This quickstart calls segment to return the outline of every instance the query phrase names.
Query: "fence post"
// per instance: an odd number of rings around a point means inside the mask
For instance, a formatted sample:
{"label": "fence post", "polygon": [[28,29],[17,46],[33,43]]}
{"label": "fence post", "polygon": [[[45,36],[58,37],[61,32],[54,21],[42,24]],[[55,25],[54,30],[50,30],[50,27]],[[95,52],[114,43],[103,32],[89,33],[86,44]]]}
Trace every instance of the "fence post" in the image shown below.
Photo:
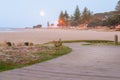
{"label": "fence post", "polygon": [[118,45],[118,35],[115,35],[114,37],[114,41],[115,45]]}

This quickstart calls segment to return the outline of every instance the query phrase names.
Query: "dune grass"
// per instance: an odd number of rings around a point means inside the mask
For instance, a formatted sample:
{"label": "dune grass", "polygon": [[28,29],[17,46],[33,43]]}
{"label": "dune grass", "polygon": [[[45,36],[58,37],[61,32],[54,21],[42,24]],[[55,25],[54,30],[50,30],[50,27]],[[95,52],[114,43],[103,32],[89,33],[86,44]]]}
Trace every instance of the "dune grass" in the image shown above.
{"label": "dune grass", "polygon": [[51,46],[47,46],[45,47],[50,49],[44,50],[41,51],[43,52],[38,52],[33,54],[40,57],[38,58],[40,59],[34,60],[28,59],[30,60],[26,63],[15,63],[11,61],[5,61],[7,62],[1,61],[0,62],[0,72],[13,69],[19,68],[34,64],[42,62],[55,58],[66,54],[72,51],[72,49],[68,47],[64,46],[63,46],[58,49],[57,47],[57,49],[53,47],[54,48],[50,48],[50,47]]}
{"label": "dune grass", "polygon": [[[65,43],[69,43],[80,42],[86,42],[95,43],[99,43],[97,42],[101,43],[100,42],[104,43],[108,42],[112,42],[114,41],[106,40],[64,40],[61,42]],[[44,43],[47,44],[52,43],[54,41],[49,41],[51,42]]]}
{"label": "dune grass", "polygon": [[[85,45],[115,45],[114,41],[106,40],[65,40],[61,42],[64,43],[73,43],[82,42],[86,42],[82,44]],[[117,43],[119,44],[115,46],[120,46],[120,42]],[[51,42],[46,43],[44,44],[52,43],[52,41],[49,41]]]}
{"label": "dune grass", "polygon": [[106,40],[69,40],[71,41],[67,40],[69,41],[64,41],[62,42],[67,43],[80,42],[86,42],[81,45],[110,45],[120,46],[120,42],[119,41],[117,45],[115,45],[115,42],[114,41]]}

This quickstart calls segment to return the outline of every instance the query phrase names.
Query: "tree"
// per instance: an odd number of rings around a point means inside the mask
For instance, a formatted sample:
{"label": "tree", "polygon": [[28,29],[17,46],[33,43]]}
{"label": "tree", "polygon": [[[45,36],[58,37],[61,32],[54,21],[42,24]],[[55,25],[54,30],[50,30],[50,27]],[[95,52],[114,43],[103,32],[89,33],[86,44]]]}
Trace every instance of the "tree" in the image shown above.
{"label": "tree", "polygon": [[82,14],[81,18],[81,22],[84,24],[88,24],[88,23],[90,20],[92,16],[92,13],[85,7]]}
{"label": "tree", "polygon": [[76,25],[76,21],[74,20],[74,16],[71,15],[70,20],[69,19],[70,26],[75,26]]}
{"label": "tree", "polygon": [[108,18],[107,22],[108,26],[116,26],[120,24],[120,15],[115,15],[111,16],[110,18]]}
{"label": "tree", "polygon": [[115,8],[115,10],[120,11],[120,0],[119,0]]}
{"label": "tree", "polygon": [[90,27],[102,26],[103,24],[103,22],[101,20],[97,19],[92,19],[88,24],[87,26]]}
{"label": "tree", "polygon": [[58,26],[65,26],[65,14],[63,12],[62,10],[59,16],[58,22]]}
{"label": "tree", "polygon": [[64,15],[65,17],[65,19],[69,19],[69,14],[67,12],[66,10]]}
{"label": "tree", "polygon": [[61,11],[58,21],[58,26],[68,26],[69,20],[69,15],[66,10],[63,14],[63,11]]}
{"label": "tree", "polygon": [[76,8],[72,19],[74,19],[71,21],[75,22],[71,24],[75,24],[72,26],[78,26],[80,23],[81,18],[81,14],[78,6],[76,6]]}
{"label": "tree", "polygon": [[68,26],[69,24],[69,13],[68,15],[67,11],[65,11],[64,16],[65,21],[65,25]]}
{"label": "tree", "polygon": [[115,14],[111,16],[106,19],[107,20],[100,21],[97,23],[101,23],[100,26],[107,26],[113,28],[118,25],[120,24],[120,15],[119,14]]}

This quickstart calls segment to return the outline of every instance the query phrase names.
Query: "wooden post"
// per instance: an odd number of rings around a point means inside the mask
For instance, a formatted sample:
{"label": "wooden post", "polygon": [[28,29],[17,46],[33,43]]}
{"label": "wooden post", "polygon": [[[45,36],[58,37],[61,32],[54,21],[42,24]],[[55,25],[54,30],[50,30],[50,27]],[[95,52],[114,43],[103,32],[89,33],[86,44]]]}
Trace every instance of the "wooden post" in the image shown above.
{"label": "wooden post", "polygon": [[118,45],[118,35],[115,35],[114,37],[114,41],[115,45]]}

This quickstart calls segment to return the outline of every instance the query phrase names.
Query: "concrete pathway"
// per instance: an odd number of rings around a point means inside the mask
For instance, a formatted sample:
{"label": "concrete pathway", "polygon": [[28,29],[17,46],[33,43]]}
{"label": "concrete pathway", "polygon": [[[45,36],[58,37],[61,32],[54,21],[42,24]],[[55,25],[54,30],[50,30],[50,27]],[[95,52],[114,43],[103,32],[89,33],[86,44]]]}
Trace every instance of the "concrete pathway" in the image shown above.
{"label": "concrete pathway", "polygon": [[0,75],[0,80],[120,80],[120,47],[116,46],[81,46],[81,43],[71,43],[67,44],[64,44],[72,48],[73,50],[71,53],[55,59],[45,62],[27,67],[21,68],[22,69],[17,69],[9,71],[1,72]]}

